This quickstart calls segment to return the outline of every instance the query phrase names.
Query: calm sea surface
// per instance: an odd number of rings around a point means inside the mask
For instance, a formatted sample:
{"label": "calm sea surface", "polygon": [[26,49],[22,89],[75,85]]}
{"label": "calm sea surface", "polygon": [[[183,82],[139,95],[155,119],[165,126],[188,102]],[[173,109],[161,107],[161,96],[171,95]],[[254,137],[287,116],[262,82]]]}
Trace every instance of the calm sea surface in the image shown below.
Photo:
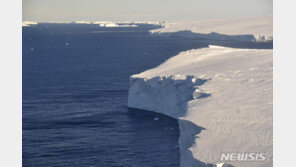
{"label": "calm sea surface", "polygon": [[[40,24],[35,27],[23,27],[23,166],[31,167],[36,166],[80,166],[98,166],[102,167],[121,166],[179,166],[179,155],[178,140],[179,134],[177,121],[165,116],[154,115],[150,112],[138,112],[128,111],[126,107],[129,82],[129,76],[157,66],[180,51],[209,46],[202,41],[185,39],[169,39],[150,37],[147,30],[157,27],[150,25],[140,25],[135,28],[100,28],[96,25],[70,24]],[[154,121],[154,117],[160,117],[160,121]]]}

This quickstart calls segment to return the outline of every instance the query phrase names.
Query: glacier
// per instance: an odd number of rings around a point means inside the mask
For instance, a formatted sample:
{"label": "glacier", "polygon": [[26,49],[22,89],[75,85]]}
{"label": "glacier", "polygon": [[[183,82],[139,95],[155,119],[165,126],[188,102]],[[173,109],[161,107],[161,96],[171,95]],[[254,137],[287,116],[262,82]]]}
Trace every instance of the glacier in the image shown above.
{"label": "glacier", "polygon": [[235,40],[242,41],[265,42],[273,42],[273,17],[270,15],[268,16],[237,18],[212,19],[208,20],[186,21],[176,22],[161,22],[162,28],[158,29],[154,29],[150,31],[152,36],[173,37],[183,37],[200,38],[220,40]]}
{"label": "glacier", "polygon": [[[213,165],[220,166],[228,166],[251,167],[263,167],[272,166],[272,142],[273,138],[272,121],[272,69],[273,51],[265,49],[238,49],[216,46],[210,46],[209,48],[195,49],[183,52],[169,59],[158,67],[130,76],[130,85],[127,107],[147,110],[164,114],[174,118],[178,119],[180,134],[179,142],[180,154],[180,166],[189,167]],[[224,153],[264,153],[266,157],[265,161],[222,161],[220,156]]]}

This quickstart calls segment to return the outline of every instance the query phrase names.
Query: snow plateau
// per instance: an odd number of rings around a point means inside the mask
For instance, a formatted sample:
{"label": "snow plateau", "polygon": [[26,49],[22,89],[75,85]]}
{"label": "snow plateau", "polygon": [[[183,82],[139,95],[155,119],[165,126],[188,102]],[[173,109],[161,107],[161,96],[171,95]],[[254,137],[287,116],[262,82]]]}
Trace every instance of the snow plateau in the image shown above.
{"label": "snow plateau", "polygon": [[[254,49],[238,49],[214,46],[208,48],[198,49],[182,52],[178,55],[169,59],[158,67],[130,77],[130,86],[128,98],[128,107],[148,110],[164,114],[174,118],[178,119],[180,132],[179,145],[181,157],[180,158],[180,166],[186,167],[205,166],[211,164],[216,164],[220,166],[225,163],[241,167],[268,167],[272,166],[272,138],[273,134],[272,125],[272,57],[273,53],[272,50]],[[221,161],[221,157],[223,153],[264,153],[266,157],[265,161]]]}

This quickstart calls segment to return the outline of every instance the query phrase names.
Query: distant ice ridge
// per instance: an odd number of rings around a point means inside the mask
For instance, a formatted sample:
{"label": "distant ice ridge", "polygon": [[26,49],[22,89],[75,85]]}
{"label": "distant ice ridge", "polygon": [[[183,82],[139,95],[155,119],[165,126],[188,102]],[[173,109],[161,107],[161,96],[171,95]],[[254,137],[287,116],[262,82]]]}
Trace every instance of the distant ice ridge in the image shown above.
{"label": "distant ice ridge", "polygon": [[[148,110],[164,114],[172,117],[178,119],[180,134],[179,142],[180,154],[180,166],[185,167],[210,166],[210,164],[218,166],[225,166],[252,167],[272,167],[272,55],[272,50],[246,49],[238,49],[215,46],[211,46],[208,48],[198,49],[182,52],[166,61],[166,62],[155,68],[130,77],[130,86],[128,98],[128,107]],[[262,153],[267,158],[263,161],[249,161],[245,160],[237,161],[231,161],[221,160],[222,153],[226,154],[229,153]]]}
{"label": "distant ice ridge", "polygon": [[168,22],[162,23],[163,28],[152,30],[150,31],[152,35],[156,36],[175,37],[180,37],[203,38],[209,39],[228,40],[228,39],[235,40],[249,41],[260,42],[269,42],[273,40],[273,16],[262,16],[260,17],[238,18],[216,19],[204,20],[176,22]]}
{"label": "distant ice ridge", "polygon": [[39,24],[37,22],[27,21],[23,21],[22,24],[22,26],[33,26]]}
{"label": "distant ice ridge", "polygon": [[110,22],[112,23],[105,23],[95,22],[92,24],[99,24],[101,28],[102,27],[136,27],[139,25],[131,24],[126,24],[120,23],[122,24],[114,23]]}
{"label": "distant ice ridge", "polygon": [[[102,27],[135,27],[139,26],[136,24],[162,24],[162,22],[158,22],[142,21],[133,21],[135,22],[131,21],[120,22],[104,21],[97,21],[93,22],[86,22],[89,24],[99,24],[101,28]],[[83,23],[82,21],[81,23]]]}
{"label": "distant ice ridge", "polygon": [[[70,24],[97,24],[101,27],[137,27],[139,23],[140,24],[152,24],[159,25],[163,24],[163,22],[159,22],[141,21],[133,21],[135,22],[129,21],[121,22],[103,21],[69,21],[64,22],[62,21],[59,21],[55,22],[40,22],[41,23],[53,23]],[[22,26],[30,26],[37,25],[38,23],[38,22],[24,21],[22,22]]]}

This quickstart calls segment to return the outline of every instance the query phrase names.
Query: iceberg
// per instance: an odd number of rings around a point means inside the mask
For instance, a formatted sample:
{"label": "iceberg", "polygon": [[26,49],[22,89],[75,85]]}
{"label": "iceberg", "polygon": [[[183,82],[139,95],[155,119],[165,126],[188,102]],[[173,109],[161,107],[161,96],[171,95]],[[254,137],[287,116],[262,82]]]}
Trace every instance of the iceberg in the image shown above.
{"label": "iceberg", "polygon": [[75,21],[76,24],[92,24],[92,22],[90,21]]}
{"label": "iceberg", "polygon": [[26,27],[30,26],[34,26],[38,24],[38,22],[27,21],[23,21],[22,24],[22,26]]}
{"label": "iceberg", "polygon": [[137,25],[132,22],[119,22],[103,21],[96,21],[98,22],[93,22],[93,24],[99,24],[100,27],[138,27],[138,25]]}
{"label": "iceberg", "polygon": [[100,27],[118,27],[118,24],[114,23],[102,23],[98,25],[100,25]]}

